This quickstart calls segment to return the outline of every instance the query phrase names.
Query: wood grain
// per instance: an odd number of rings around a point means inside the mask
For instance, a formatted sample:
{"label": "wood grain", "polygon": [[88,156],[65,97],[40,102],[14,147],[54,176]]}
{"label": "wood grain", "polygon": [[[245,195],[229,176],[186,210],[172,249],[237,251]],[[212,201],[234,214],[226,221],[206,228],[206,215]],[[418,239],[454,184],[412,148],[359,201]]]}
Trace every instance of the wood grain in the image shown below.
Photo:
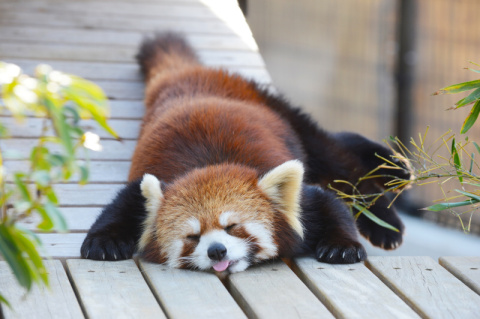
{"label": "wood grain", "polygon": [[480,296],[471,290],[446,270],[429,257],[370,257],[367,261],[368,267],[387,285],[415,310],[419,314],[425,318],[477,318],[480,311]]}
{"label": "wood grain", "polygon": [[[50,59],[68,61],[78,61],[109,62],[135,63],[135,56],[137,52],[137,48],[125,47],[113,47],[105,45],[89,46],[70,44],[51,44],[27,43],[3,41],[0,50],[0,56],[2,59],[11,58],[36,59]],[[199,50],[197,53],[201,62],[209,66],[240,66],[261,67],[265,66],[264,62],[260,55],[256,52],[227,50]]]}
{"label": "wood grain", "polygon": [[40,239],[42,243],[43,249],[39,251],[42,257],[47,257],[57,259],[76,258],[80,258],[80,247],[84,240],[86,233],[40,233],[37,234]]}
{"label": "wood grain", "polygon": [[165,318],[165,316],[136,265],[133,260],[128,260],[113,262],[109,262],[86,260],[66,260],[68,271],[87,316],[92,319],[97,318],[103,319],[110,318],[114,319],[123,318]]}
{"label": "wood grain", "polygon": [[[34,138],[39,137],[42,132],[42,125],[44,120],[40,118],[29,118],[22,123],[17,122],[14,118],[2,118],[2,123],[9,131],[11,137]],[[118,133],[122,139],[136,140],[139,133],[141,121],[139,120],[113,119],[107,123]],[[101,138],[112,139],[114,138],[96,123],[92,120],[83,120],[81,126],[85,131],[89,131],[98,134]],[[53,135],[52,131],[47,131],[46,136]]]}
{"label": "wood grain", "polygon": [[[126,140],[122,141],[110,140],[102,140],[100,142],[103,148],[102,151],[88,151],[88,158],[93,161],[130,161],[136,145],[136,140]],[[31,138],[13,138],[9,139],[0,139],[0,146],[4,152],[4,156],[6,159],[19,160],[29,159],[31,147],[38,145],[38,140]],[[58,153],[61,148],[59,144],[48,143],[47,146],[52,153]],[[86,159],[82,151],[77,158],[82,159]]]}
{"label": "wood grain", "polygon": [[[147,35],[142,32],[136,31],[93,30],[72,28],[64,28],[60,29],[46,26],[41,27],[19,26],[9,26],[8,25],[0,27],[0,39],[15,42],[44,43],[55,43],[91,45],[105,45],[124,46],[137,48],[141,41]],[[197,50],[238,50],[259,51],[253,37],[233,37],[228,35],[196,34],[185,34],[187,41]]]}
{"label": "wood grain", "polygon": [[[131,162],[127,161],[92,161],[88,164],[89,174],[89,183],[123,183],[127,181]],[[14,182],[13,172],[20,171],[28,171],[30,165],[30,161],[4,161],[4,167],[7,168],[6,181]],[[78,171],[69,181],[69,183],[78,183],[80,179]],[[81,161],[83,165],[86,162]]]}
{"label": "wood grain", "polygon": [[141,261],[140,268],[153,291],[156,295],[168,317],[173,318],[246,318],[244,314],[227,290],[216,275],[212,273],[175,269],[170,268],[164,265],[153,264]]}
{"label": "wood grain", "polygon": [[[101,212],[102,208],[100,207],[61,207],[60,210],[67,223],[67,225],[69,232],[87,232],[98,216]],[[36,230],[36,227],[41,220],[41,217],[37,214],[33,214],[25,219],[18,223],[18,224],[27,229],[32,230]]]}
{"label": "wood grain", "polygon": [[294,271],[310,289],[327,307],[337,318],[419,318],[419,316],[361,263],[348,265],[334,265],[321,263],[312,258],[298,258],[294,260]]}
{"label": "wood grain", "polygon": [[228,286],[230,291],[249,318],[334,318],[324,306],[308,289],[283,262],[274,262],[252,267],[243,272],[233,274],[228,277]]}
{"label": "wood grain", "polygon": [[25,290],[18,284],[11,270],[6,262],[0,260],[0,292],[9,302],[13,308],[3,307],[4,315],[5,319],[16,318],[35,319],[51,318],[62,319],[84,318],[82,311],[77,301],[73,290],[70,284],[67,276],[60,261],[56,260],[43,260],[48,273],[49,279],[49,288],[38,285],[34,285],[31,291],[27,294]]}
{"label": "wood grain", "polygon": [[464,283],[478,294],[480,295],[480,257],[468,257],[459,256],[455,257],[439,257],[439,263],[456,277]]}

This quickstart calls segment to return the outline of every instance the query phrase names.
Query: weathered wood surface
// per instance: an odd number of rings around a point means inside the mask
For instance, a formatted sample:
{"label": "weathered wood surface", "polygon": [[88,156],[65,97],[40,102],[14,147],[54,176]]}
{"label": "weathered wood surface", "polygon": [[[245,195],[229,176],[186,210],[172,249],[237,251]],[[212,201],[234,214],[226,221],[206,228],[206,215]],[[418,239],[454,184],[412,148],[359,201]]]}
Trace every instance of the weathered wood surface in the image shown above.
{"label": "weathered wood surface", "polygon": [[[136,140],[125,140],[121,141],[111,140],[102,140],[101,143],[102,147],[102,151],[95,152],[93,151],[89,152],[88,158],[93,161],[130,161],[136,145]],[[4,150],[9,150],[4,155],[7,160],[25,160],[29,158],[31,148],[38,144],[38,140],[31,138],[12,138],[10,139],[0,139],[0,147]],[[57,144],[48,143],[48,146],[52,153],[57,152],[61,147]],[[79,154],[80,159],[84,158],[83,154]],[[108,176],[102,176],[107,179],[108,179]]]}
{"label": "weathered wood surface", "polygon": [[[93,161],[88,164],[90,174],[89,179],[89,183],[123,183],[127,180],[130,167],[130,161]],[[28,171],[30,162],[28,161],[5,161],[4,166],[8,171],[6,175],[6,181],[13,181],[13,177],[12,173],[16,171]],[[73,175],[69,182],[74,183],[78,183],[80,177],[78,173]]]}
{"label": "weathered wood surface", "polygon": [[[84,207],[60,207],[61,212],[66,221],[69,232],[74,233],[83,233],[90,228],[100,213],[103,207],[90,207],[86,206]],[[37,230],[37,224],[39,224],[41,220],[40,216],[33,214],[20,223],[24,228],[31,230]],[[74,253],[78,254],[78,250]],[[53,229],[52,232],[56,232]]]}
{"label": "weathered wood surface", "polygon": [[247,271],[230,275],[227,280],[229,289],[233,296],[245,312],[251,318],[332,318],[332,316],[322,303],[319,301],[283,262],[277,262],[275,263],[268,263],[251,268]]}
{"label": "weathered wood surface", "polygon": [[[145,36],[142,32],[136,31],[90,30],[71,28],[40,27],[20,26],[13,26],[5,25],[0,28],[0,39],[13,43],[27,41],[30,43],[51,43],[91,45],[105,45],[105,44],[130,47],[132,49],[136,49]],[[252,36],[240,38],[229,35],[217,34],[197,34],[187,33],[186,37],[190,44],[199,50],[259,50]]]}
{"label": "weathered wood surface", "polygon": [[[311,258],[300,258],[295,260],[293,265],[294,273],[284,262],[267,263],[227,277],[224,286],[218,277],[212,273],[175,269],[139,261],[138,267],[133,260],[109,262],[74,259],[66,260],[68,278],[59,260],[46,261],[51,283],[51,290],[37,287],[24,299],[24,289],[17,284],[5,262],[0,262],[0,292],[13,304],[16,313],[3,306],[5,318],[84,318],[136,318],[193,318],[310,318],[417,318],[478,318],[479,296],[429,258],[405,257],[394,259],[387,257],[373,257],[369,260],[370,270],[362,264],[348,265],[331,265],[320,263]],[[460,269],[467,264],[459,258],[450,258],[450,263]],[[65,234],[67,243],[75,235],[80,243],[85,234]],[[48,245],[49,234],[40,234],[41,239]],[[478,265],[475,260],[466,266]],[[406,299],[406,303],[394,294]],[[394,273],[389,270],[393,266]]]}
{"label": "weathered wood surface", "polygon": [[294,271],[310,289],[327,307],[336,317],[345,318],[418,318],[418,315],[368,269],[361,263],[350,265],[339,265],[321,264],[311,258],[299,258],[294,260]]}
{"label": "weathered wood surface", "polygon": [[140,261],[140,267],[147,281],[160,302],[167,316],[171,318],[236,318],[245,318],[245,315],[216,275],[212,273],[174,269],[172,269],[164,265],[159,265]]}
{"label": "weathered wood surface", "polygon": [[123,318],[165,318],[165,315],[156,301],[138,268],[133,260],[120,261],[116,262],[106,262],[86,260],[67,260],[67,265],[69,274],[72,279],[72,283],[80,297],[80,301],[88,317],[101,319],[110,318],[114,319]]}
{"label": "weathered wood surface", "polygon": [[441,257],[438,262],[455,276],[478,294],[480,295],[480,257]]}
{"label": "weathered wood surface", "polygon": [[46,260],[45,263],[49,277],[49,288],[35,285],[28,295],[23,288],[19,287],[13,274],[6,262],[0,260],[0,293],[7,298],[12,308],[3,307],[4,315],[5,319],[15,318],[22,319],[32,319],[36,318],[41,319],[45,318],[60,319],[69,319],[84,318],[80,307],[66,274],[60,261],[56,260]]}
{"label": "weathered wood surface", "polygon": [[480,296],[474,292],[446,270],[429,257],[370,257],[367,261],[367,265],[380,279],[406,302],[421,316],[427,318],[478,318],[480,311]]}

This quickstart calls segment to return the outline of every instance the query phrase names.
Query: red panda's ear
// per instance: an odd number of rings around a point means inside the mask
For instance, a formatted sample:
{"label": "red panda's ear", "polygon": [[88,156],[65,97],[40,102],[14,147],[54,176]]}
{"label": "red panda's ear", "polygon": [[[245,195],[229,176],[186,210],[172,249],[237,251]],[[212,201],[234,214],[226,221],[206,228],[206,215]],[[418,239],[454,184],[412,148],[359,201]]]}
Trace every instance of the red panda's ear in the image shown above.
{"label": "red panda's ear", "polygon": [[301,186],[303,178],[304,170],[303,164],[297,160],[291,160],[280,165],[270,171],[259,180],[258,185],[274,203],[278,205],[281,211],[285,216],[290,226],[303,238],[303,227],[300,218],[300,208]]}
{"label": "red panda's ear", "polygon": [[145,203],[145,207],[147,214],[143,224],[143,232],[139,241],[138,246],[139,250],[143,251],[148,244],[152,241],[154,237],[156,216],[164,198],[161,190],[160,181],[154,176],[150,174],[145,174],[141,182],[140,187],[142,195],[146,199]]}

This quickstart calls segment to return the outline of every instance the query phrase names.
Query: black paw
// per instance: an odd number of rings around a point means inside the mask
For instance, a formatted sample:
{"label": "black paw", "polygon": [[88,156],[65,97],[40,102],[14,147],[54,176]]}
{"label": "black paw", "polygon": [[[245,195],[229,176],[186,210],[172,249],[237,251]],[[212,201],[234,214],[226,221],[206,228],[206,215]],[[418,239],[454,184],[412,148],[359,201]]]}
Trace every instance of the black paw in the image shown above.
{"label": "black paw", "polygon": [[134,240],[122,240],[117,238],[113,238],[109,236],[97,235],[92,235],[89,233],[83,243],[81,249],[81,257],[86,259],[115,261],[116,260],[123,260],[132,258],[136,246]]}
{"label": "black paw", "polygon": [[316,248],[316,257],[318,261],[326,263],[337,264],[349,264],[358,262],[363,261],[367,258],[367,254],[363,246],[359,242],[353,241],[346,244],[332,243],[328,244],[324,243],[319,243]]}
{"label": "black paw", "polygon": [[403,235],[405,227],[399,218],[395,215],[391,215],[386,222],[393,226],[399,230],[399,232],[394,231],[379,225],[364,216],[360,216],[357,220],[358,229],[362,236],[363,236],[370,241],[372,245],[382,248],[386,250],[392,250],[398,248],[402,243],[403,239]]}

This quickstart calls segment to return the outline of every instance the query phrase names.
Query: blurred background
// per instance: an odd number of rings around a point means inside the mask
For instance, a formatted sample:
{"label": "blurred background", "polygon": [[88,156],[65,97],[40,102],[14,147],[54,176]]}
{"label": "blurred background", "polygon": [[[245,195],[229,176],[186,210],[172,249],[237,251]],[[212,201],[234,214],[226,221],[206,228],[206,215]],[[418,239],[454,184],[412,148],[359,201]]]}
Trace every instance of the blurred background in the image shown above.
{"label": "blurred background", "polygon": [[[427,141],[432,141],[450,129],[457,133],[469,112],[469,107],[453,111],[445,111],[466,94],[431,96],[438,89],[453,84],[478,79],[480,74],[463,69],[471,66],[468,61],[480,62],[480,1],[476,0],[297,0],[239,0],[240,5],[245,13],[275,86],[295,104],[303,107],[325,128],[331,131],[356,131],[378,142],[395,135],[405,142],[422,133],[430,126]],[[443,197],[437,184],[415,188],[400,202],[402,211],[432,220],[439,224],[461,229],[458,217],[448,212],[425,212],[417,209],[431,205],[432,201]],[[480,234],[480,213],[473,213],[471,234]],[[466,134],[472,140],[480,141],[480,124],[478,123]],[[465,213],[464,222],[468,223],[471,215]],[[465,135],[458,135],[457,140],[464,139]],[[480,240],[475,247],[480,251]]]}

